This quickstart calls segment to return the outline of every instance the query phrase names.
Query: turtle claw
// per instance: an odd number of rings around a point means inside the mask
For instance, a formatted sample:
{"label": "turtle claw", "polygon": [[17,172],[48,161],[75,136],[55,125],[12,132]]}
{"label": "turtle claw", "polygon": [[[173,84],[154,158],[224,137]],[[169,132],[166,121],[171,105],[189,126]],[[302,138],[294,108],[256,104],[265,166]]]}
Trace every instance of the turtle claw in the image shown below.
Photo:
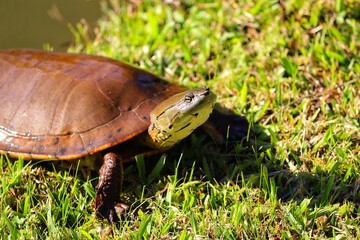
{"label": "turtle claw", "polygon": [[130,206],[127,204],[120,202],[116,204],[115,204],[114,208],[116,212],[117,216],[121,216],[123,215],[129,210]]}
{"label": "turtle claw", "polygon": [[110,223],[118,223],[123,215],[129,210],[130,206],[127,204],[121,202],[117,202],[119,203],[107,204],[107,205],[103,203],[102,205],[96,207],[96,215],[101,218],[103,219],[107,219]]}
{"label": "turtle claw", "polygon": [[100,217],[101,218],[106,219],[111,223],[118,223],[120,220],[120,218],[118,214],[117,213],[115,206],[105,206],[105,208],[99,209],[97,207],[96,211],[96,215]]}

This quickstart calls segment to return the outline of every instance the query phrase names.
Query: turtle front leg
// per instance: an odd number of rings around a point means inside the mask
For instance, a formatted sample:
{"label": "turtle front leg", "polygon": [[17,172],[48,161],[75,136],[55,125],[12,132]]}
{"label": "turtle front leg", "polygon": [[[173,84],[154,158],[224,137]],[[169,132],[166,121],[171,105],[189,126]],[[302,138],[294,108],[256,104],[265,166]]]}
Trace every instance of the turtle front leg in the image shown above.
{"label": "turtle front leg", "polygon": [[105,218],[109,220],[109,222],[115,223],[120,221],[119,216],[121,214],[129,208],[126,204],[120,202],[120,194],[122,186],[123,178],[123,165],[121,159],[119,159],[117,155],[113,153],[107,153],[103,159],[103,164],[99,172],[99,181],[96,187],[96,193],[95,202],[96,214],[102,218]]}

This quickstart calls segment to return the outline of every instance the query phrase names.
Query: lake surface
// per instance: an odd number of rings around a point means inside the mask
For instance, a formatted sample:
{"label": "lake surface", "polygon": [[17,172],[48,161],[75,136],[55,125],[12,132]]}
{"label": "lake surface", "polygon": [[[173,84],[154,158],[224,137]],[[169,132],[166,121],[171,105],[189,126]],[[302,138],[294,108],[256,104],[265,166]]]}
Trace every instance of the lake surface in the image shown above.
{"label": "lake surface", "polygon": [[44,44],[49,44],[56,50],[65,51],[73,39],[73,36],[68,27],[69,23],[76,25],[81,19],[85,19],[88,24],[93,28],[101,14],[100,5],[101,0],[0,0],[0,49],[15,48],[34,48],[43,49]]}

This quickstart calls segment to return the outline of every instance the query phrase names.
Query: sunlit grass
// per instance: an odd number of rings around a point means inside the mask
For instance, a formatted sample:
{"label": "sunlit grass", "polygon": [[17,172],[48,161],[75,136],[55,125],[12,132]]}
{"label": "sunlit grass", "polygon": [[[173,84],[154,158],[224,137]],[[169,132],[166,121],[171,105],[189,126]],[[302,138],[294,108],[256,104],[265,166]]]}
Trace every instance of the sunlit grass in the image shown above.
{"label": "sunlit grass", "polygon": [[[360,189],[360,93],[360,4],[356,1],[234,1],[218,1],[198,3],[194,1],[152,1],[136,4],[111,1],[111,5],[103,5],[104,15],[98,26],[95,39],[88,38],[84,22],[72,27],[76,42],[69,51],[103,55],[133,63],[174,82],[191,87],[207,85],[217,94],[219,103],[248,119],[252,127],[247,139],[233,147],[220,148],[202,134],[194,135],[180,147],[180,151],[150,162],[140,157],[126,166],[123,198],[133,203],[133,209],[114,230],[112,236],[122,239],[144,238],[149,239],[268,239],[332,238],[343,239],[360,239],[359,213]],[[43,168],[37,163],[11,162],[2,157],[0,164],[1,178],[0,195],[0,238],[4,239],[8,236],[15,238],[99,238],[98,230],[101,225],[103,236],[110,225],[94,217],[92,203],[94,195],[93,183],[66,171],[59,172]]]}

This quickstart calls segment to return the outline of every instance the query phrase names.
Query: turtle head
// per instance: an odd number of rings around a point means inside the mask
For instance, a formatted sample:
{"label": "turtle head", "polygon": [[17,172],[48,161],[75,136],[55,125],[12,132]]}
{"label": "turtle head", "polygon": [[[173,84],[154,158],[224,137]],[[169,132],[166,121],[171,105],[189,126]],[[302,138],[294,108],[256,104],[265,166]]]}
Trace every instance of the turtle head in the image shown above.
{"label": "turtle head", "polygon": [[168,148],[172,146],[188,136],[199,126],[206,122],[212,111],[216,100],[216,96],[207,86],[195,89],[189,90],[175,95],[160,103],[150,114],[151,124],[149,127],[148,132],[157,148]]}

